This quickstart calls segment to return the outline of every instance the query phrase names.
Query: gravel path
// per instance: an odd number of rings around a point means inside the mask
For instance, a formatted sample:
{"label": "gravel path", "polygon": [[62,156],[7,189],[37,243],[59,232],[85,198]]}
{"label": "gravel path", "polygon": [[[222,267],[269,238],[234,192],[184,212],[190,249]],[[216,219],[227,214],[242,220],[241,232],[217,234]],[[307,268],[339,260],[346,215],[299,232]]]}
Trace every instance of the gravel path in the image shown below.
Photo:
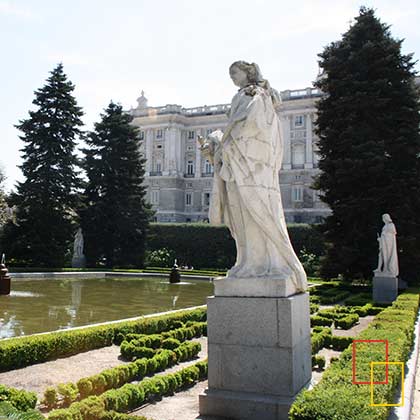
{"label": "gravel path", "polygon": [[79,379],[99,373],[105,369],[126,363],[118,358],[120,353],[119,346],[111,346],[82,353],[66,358],[60,359],[30,366],[16,370],[0,373],[0,383],[8,386],[35,392],[41,398],[46,388],[60,383],[71,382],[77,382]]}

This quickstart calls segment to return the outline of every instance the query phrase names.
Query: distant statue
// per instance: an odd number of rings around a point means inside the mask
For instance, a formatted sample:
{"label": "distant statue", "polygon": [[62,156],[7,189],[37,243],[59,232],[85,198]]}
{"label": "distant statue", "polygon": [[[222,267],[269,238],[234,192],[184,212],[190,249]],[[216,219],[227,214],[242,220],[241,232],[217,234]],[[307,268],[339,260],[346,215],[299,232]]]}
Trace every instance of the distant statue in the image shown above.
{"label": "distant statue", "polygon": [[281,199],[278,174],[282,163],[283,149],[280,122],[275,111],[281,100],[278,94],[262,76],[258,65],[237,61],[230,66],[230,77],[239,90],[232,100],[227,127],[224,133],[218,130],[210,134],[207,139],[199,137],[200,148],[203,154],[214,166],[214,180],[209,212],[210,223],[217,224],[226,223],[236,243],[237,257],[235,265],[228,271],[227,278],[250,278],[261,277],[291,280],[296,292],[306,291],[307,281],[305,272],[292,247],[287,230]]}
{"label": "distant statue", "polygon": [[84,240],[83,236],[82,229],[79,227],[75,235],[74,243],[74,247],[73,258],[80,258],[84,256],[83,252],[84,246]]}
{"label": "distant statue", "polygon": [[383,275],[397,277],[399,273],[396,239],[396,229],[389,214],[383,214],[382,219],[384,223],[381,234],[377,239],[379,243],[379,249],[378,266],[376,270],[374,271],[376,275]]}

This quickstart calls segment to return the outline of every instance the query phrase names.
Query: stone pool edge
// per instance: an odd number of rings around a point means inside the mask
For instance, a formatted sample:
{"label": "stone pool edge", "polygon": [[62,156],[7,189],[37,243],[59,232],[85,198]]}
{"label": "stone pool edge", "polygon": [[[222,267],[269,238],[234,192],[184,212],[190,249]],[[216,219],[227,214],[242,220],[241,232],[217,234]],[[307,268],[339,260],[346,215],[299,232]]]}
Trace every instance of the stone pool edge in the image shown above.
{"label": "stone pool edge", "polygon": [[[118,277],[154,277],[167,279],[169,275],[158,273],[142,273],[120,272],[93,272],[35,272],[15,273],[11,272],[10,275],[12,279],[29,279],[33,280],[40,279],[51,279],[67,277],[82,278],[82,279],[95,278]],[[208,276],[190,275],[182,274],[181,278],[193,280],[212,281],[215,277]]]}

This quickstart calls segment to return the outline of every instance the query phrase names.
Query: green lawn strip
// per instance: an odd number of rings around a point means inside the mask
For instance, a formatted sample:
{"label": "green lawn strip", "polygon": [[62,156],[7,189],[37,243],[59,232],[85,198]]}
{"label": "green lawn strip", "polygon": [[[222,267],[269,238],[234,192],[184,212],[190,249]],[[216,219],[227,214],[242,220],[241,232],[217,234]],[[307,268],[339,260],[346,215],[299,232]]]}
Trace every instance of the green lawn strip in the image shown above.
{"label": "green lawn strip", "polygon": [[79,402],[73,403],[68,409],[59,409],[51,411],[48,417],[51,420],[87,420],[91,419],[108,420],[131,420],[131,417],[118,417],[118,413],[122,413],[131,411],[141,406],[147,402],[161,397],[166,395],[170,395],[207,377],[207,361],[201,361],[175,372],[164,375],[155,375],[154,377],[144,379],[136,384],[127,384],[118,389],[109,390],[98,396],[91,396]]}
{"label": "green lawn strip", "polygon": [[[290,420],[311,420],[315,419],[330,420],[386,420],[388,416],[390,407],[370,407],[370,385],[356,385],[352,383],[352,346],[345,348],[339,360],[330,365],[323,375],[321,381],[310,391],[301,392],[292,406],[289,415]],[[405,362],[413,345],[413,327],[417,316],[419,304],[418,290],[401,294],[393,304],[377,315],[368,328],[359,334],[357,340],[389,340],[389,361]],[[357,352],[357,381],[370,381],[370,361],[384,361],[384,346],[373,345],[360,346]],[[394,403],[395,394],[401,378],[401,368],[397,365],[389,365],[389,380],[387,385],[374,385],[374,404]]]}
{"label": "green lawn strip", "polygon": [[194,321],[204,321],[206,317],[206,307],[197,309],[181,311],[165,315],[141,318],[137,320],[113,323],[67,331],[63,331],[46,334],[15,338],[0,341],[0,372],[14,369],[59,358],[66,357],[79,353],[111,345],[118,337],[131,333],[148,334],[159,333],[173,329],[181,322]]}
{"label": "green lawn strip", "polygon": [[191,360],[196,357],[201,350],[201,346],[199,342],[192,341],[180,344],[172,350],[166,349],[161,349],[153,350],[153,356],[141,358],[127,364],[107,369],[98,374],[88,377],[80,379],[77,384],[71,383],[57,385],[57,388],[49,387],[45,390],[43,403],[50,408],[56,407],[58,403],[58,393],[63,396],[62,405],[68,406],[77,400],[82,400],[92,395],[100,395],[108,390],[119,388],[126,384],[143,378],[147,375],[152,375],[176,364]]}

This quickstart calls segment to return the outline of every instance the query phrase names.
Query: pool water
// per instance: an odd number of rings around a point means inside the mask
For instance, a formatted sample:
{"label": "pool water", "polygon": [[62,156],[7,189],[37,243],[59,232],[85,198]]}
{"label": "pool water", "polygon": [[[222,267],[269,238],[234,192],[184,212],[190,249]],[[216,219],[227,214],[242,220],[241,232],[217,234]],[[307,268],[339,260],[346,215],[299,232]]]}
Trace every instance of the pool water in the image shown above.
{"label": "pool water", "polygon": [[8,296],[0,296],[0,338],[18,336],[69,328],[91,324],[128,318],[154,313],[206,304],[206,297],[213,294],[213,284],[207,281],[197,280],[184,280],[182,284],[171,284],[164,278],[107,278],[101,279],[72,279],[12,280],[12,293]]}

